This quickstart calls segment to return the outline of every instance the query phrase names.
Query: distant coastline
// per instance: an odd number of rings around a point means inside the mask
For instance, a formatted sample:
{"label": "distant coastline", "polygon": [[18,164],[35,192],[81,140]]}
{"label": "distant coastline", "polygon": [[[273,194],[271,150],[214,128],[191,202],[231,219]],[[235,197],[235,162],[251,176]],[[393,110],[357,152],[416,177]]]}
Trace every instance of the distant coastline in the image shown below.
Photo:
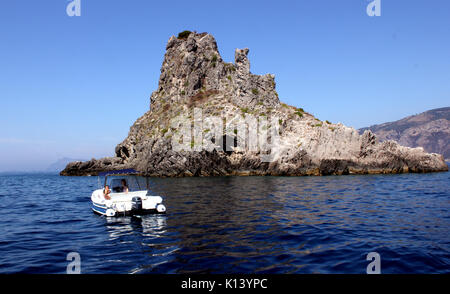
{"label": "distant coastline", "polygon": [[85,161],[82,159],[77,159],[65,157],[59,159],[55,162],[51,164],[47,167],[41,170],[18,170],[2,171],[1,170],[0,175],[25,175],[44,174],[59,174],[65,167],[68,163],[76,161]]}
{"label": "distant coastline", "polygon": [[3,171],[5,172],[0,172],[0,176],[14,176],[31,175],[57,175],[60,173],[56,171]]}

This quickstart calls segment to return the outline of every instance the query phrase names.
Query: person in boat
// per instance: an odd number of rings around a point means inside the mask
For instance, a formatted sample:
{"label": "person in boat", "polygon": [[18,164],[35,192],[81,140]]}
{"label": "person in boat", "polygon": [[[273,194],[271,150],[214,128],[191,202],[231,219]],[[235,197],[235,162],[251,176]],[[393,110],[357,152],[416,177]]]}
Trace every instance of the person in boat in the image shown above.
{"label": "person in boat", "polygon": [[108,200],[112,199],[111,198],[109,194],[111,193],[111,191],[108,185],[106,185],[104,191],[103,189],[104,198]]}
{"label": "person in boat", "polygon": [[123,193],[127,193],[129,192],[129,188],[128,187],[125,179],[122,179],[121,181],[122,187],[122,191]]}

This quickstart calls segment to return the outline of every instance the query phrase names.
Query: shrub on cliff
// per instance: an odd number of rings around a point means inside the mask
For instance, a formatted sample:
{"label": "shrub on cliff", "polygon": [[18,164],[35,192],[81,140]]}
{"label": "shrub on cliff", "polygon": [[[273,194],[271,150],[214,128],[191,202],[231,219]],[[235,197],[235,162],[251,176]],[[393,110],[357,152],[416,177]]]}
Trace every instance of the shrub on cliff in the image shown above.
{"label": "shrub on cliff", "polygon": [[193,32],[186,30],[184,31],[179,33],[177,38],[180,39],[184,39],[188,38],[188,36]]}

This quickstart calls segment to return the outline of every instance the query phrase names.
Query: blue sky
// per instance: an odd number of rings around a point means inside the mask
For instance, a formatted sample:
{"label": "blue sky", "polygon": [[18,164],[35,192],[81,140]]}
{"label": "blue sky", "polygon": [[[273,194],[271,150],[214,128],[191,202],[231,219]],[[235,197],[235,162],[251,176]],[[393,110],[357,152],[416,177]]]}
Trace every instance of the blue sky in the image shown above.
{"label": "blue sky", "polygon": [[250,47],[251,72],[258,74],[275,73],[279,96],[283,102],[303,108],[323,120],[342,123],[357,128],[394,120],[434,108],[450,106],[450,1],[402,0],[381,0],[381,17],[370,17],[365,13],[369,0],[239,1],[167,1],[81,0],[81,17],[69,17],[66,13],[67,0],[14,1],[0,1],[0,95],[1,99],[0,170],[40,170],[62,157],[88,158],[114,155],[114,146],[123,140],[134,121],[149,109],[149,95],[156,89],[166,44],[170,36],[186,29],[214,34],[224,61],[233,62],[235,48]]}

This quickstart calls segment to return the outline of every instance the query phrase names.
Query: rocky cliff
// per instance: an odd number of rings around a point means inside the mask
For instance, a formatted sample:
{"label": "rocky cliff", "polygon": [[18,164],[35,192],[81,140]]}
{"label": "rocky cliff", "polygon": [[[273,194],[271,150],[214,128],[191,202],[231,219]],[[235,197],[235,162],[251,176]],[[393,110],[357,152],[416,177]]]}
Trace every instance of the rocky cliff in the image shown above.
{"label": "rocky cliff", "polygon": [[367,131],[360,135],[357,130],[342,125],[319,120],[302,109],[280,103],[276,89],[275,77],[269,73],[262,76],[251,74],[247,49],[236,49],[234,63],[224,62],[219,53],[215,39],[208,33],[184,32],[170,38],[167,44],[158,87],[152,94],[150,100],[150,110],[137,120],[131,128],[127,138],[115,148],[115,157],[69,163],[60,175],[94,175],[101,171],[134,168],[146,175],[167,177],[239,175],[313,175],[424,172],[449,170],[441,155],[425,153],[423,149],[403,147],[393,141],[379,142],[372,132]]}
{"label": "rocky cliff", "polygon": [[410,116],[394,122],[390,122],[365,128],[360,129],[361,134],[367,130],[374,132],[380,141],[394,140],[402,145],[410,147],[423,147],[426,152],[430,152],[442,154],[447,161],[450,161],[450,107],[436,109],[430,110],[417,115]]}

